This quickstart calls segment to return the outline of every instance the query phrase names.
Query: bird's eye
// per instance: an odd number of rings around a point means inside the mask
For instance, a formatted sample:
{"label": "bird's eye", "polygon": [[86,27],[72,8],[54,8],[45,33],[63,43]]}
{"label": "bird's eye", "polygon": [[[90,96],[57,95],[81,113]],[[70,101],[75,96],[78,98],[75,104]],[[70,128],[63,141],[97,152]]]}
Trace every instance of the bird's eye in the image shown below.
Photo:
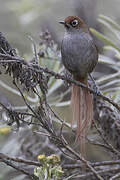
{"label": "bird's eye", "polygon": [[75,20],[71,22],[71,25],[74,27],[78,25],[78,20]]}

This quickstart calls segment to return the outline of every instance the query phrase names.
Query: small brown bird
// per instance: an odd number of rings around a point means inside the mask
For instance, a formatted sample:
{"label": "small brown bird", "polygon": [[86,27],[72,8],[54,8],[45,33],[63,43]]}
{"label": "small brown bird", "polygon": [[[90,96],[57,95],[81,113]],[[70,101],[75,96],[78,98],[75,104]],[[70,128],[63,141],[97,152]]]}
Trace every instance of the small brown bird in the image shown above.
{"label": "small brown bird", "polygon": [[[88,86],[88,75],[92,72],[96,65],[98,60],[98,54],[94,41],[89,32],[89,30],[87,26],[83,21],[83,20],[76,16],[70,16],[64,19],[64,21],[60,21],[60,23],[64,25],[65,29],[65,32],[61,47],[62,61],[66,69],[72,74],[74,79]],[[72,87],[72,94],[71,101],[73,113],[73,122],[77,122],[77,127],[76,140],[79,140],[80,144],[80,150],[83,157],[85,156],[85,140],[87,133],[88,130],[91,124],[93,116],[93,108],[92,99],[89,91],[73,84]]]}

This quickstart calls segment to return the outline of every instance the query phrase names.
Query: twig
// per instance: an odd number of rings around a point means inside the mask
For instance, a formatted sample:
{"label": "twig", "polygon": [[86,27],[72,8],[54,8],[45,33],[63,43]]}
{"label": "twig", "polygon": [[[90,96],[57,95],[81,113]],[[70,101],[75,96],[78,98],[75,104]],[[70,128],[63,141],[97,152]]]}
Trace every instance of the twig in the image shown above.
{"label": "twig", "polygon": [[[47,130],[48,133],[49,131],[49,134],[44,134],[43,132],[43,135],[47,135],[50,139],[51,140],[53,140],[59,148],[61,150],[63,150],[63,152],[67,150],[68,154],[69,153],[78,160],[79,160],[85,163],[88,168],[91,172],[92,173],[88,173],[87,172],[88,176],[92,174],[93,175],[98,179],[101,180],[103,180],[102,176],[98,173],[105,172],[103,171],[98,171],[93,167],[97,167],[95,166],[94,166],[71,148],[65,140],[63,136],[61,135],[62,136],[57,135],[51,127],[50,120],[46,114],[46,111],[44,112],[45,109],[43,108],[44,109],[43,112],[44,115],[42,118],[41,112],[42,114],[42,110],[38,113],[32,109],[32,108],[26,100],[21,90],[16,83],[15,78],[14,76],[14,80],[13,82],[15,86],[16,86],[22,97],[24,101],[24,102],[30,111],[33,113],[34,117],[40,121],[40,126]],[[54,78],[63,80],[69,83],[72,83],[87,89],[88,90],[95,95],[110,103],[114,106],[120,111],[120,106],[116,103],[114,102],[110,99],[106,97],[101,94],[97,94],[94,90],[79,82],[73,79],[60,74],[50,70],[51,69],[41,67],[37,64],[31,63],[30,64],[26,63],[24,59],[16,56],[11,56],[7,54],[1,54],[0,52],[0,58],[3,58],[3,60],[0,60],[0,63],[2,63],[2,65],[8,63],[7,65],[10,63],[18,63],[20,66],[21,64],[23,69],[24,67],[26,71],[28,70],[33,73],[31,74],[36,74],[41,76],[41,72],[42,74],[43,72],[49,74],[49,75],[54,77]],[[46,108],[48,108],[52,111],[47,103],[46,99],[46,92],[43,92],[42,90],[43,96],[45,99],[46,105],[45,103]],[[62,123],[62,125],[64,125],[64,121],[61,121],[61,119],[56,116],[57,115],[53,113],[56,118],[58,118]],[[9,166],[9,162],[4,159],[1,160],[5,160],[1,162],[6,162]],[[5,108],[6,110],[12,112],[7,108]],[[45,118],[44,121],[42,121],[44,116],[46,117]],[[15,158],[11,159],[11,160],[15,161]],[[14,165],[10,164],[12,168]],[[61,133],[62,131],[62,126],[61,128]],[[19,77],[16,78],[19,80]],[[23,160],[22,159],[22,162],[20,161],[22,164]],[[17,167],[15,166],[15,168],[19,168]],[[7,160],[9,159],[10,161],[9,157]],[[18,162],[20,159],[18,160],[17,158]],[[65,150],[62,149],[64,148]],[[24,169],[23,172],[24,174]],[[83,176],[85,175],[80,175]],[[48,111],[47,112],[48,114]]]}
{"label": "twig", "polygon": [[3,160],[4,159],[16,162],[23,163],[29,165],[39,166],[38,167],[42,165],[39,163],[39,162],[27,160],[19,158],[15,157],[17,158],[13,157],[11,157],[2,153],[0,153],[0,160]]}
{"label": "twig", "polygon": [[[2,103],[0,101],[0,105],[7,111],[11,114],[15,112],[17,115],[25,115],[36,118],[36,116],[32,115],[34,114],[23,112],[16,112],[15,110],[8,108]],[[28,122],[24,120],[19,117],[19,120],[29,125],[30,124],[40,126],[42,125],[40,123]]]}
{"label": "twig", "polygon": [[110,150],[116,154],[118,154],[120,157],[120,152],[115,149],[105,138],[102,133],[97,126],[96,122],[94,121],[93,120],[95,127],[100,135],[100,136],[107,145],[108,148],[109,146],[109,150]]}
{"label": "twig", "polygon": [[114,180],[119,178],[120,177],[120,173],[119,173],[115,175],[110,178],[109,180]]}
{"label": "twig", "polygon": [[29,35],[28,38],[32,41],[34,53],[35,59],[35,63],[38,63],[38,58],[37,54],[36,45],[33,38]]}
{"label": "twig", "polygon": [[[115,168],[110,168],[98,171],[99,174],[104,175],[106,174],[104,173],[108,174],[109,173],[114,173],[112,172],[116,173],[120,171],[120,167],[116,168],[118,167],[113,167]],[[86,178],[84,179],[89,178],[90,179],[93,175],[93,173],[91,172],[89,173],[87,173],[79,176],[78,178],[81,179],[83,179]]]}
{"label": "twig", "polygon": [[[97,178],[97,179],[102,180],[104,179],[97,173],[97,172],[90,164],[90,162],[89,164],[87,160],[86,160],[77,153],[72,149],[71,150],[70,146],[68,146],[63,138],[61,137],[62,138],[58,140],[61,140],[61,143],[63,143],[63,147],[69,152],[73,155],[79,160],[85,163],[86,165],[93,173]],[[56,137],[55,137],[53,138],[58,138]]]}
{"label": "twig", "polygon": [[19,167],[16,165],[15,165],[12,163],[4,159],[0,159],[0,161],[4,162],[4,163],[13,168],[17,170],[18,171],[19,171],[24,174],[26,175],[31,179],[35,178],[38,179],[34,174],[31,174],[23,169],[24,168]]}
{"label": "twig", "polygon": [[98,142],[92,140],[91,141],[88,137],[87,140],[89,143],[94,145],[97,146],[103,147],[109,150],[111,150],[111,146],[110,148],[108,145]]}
{"label": "twig", "polygon": [[56,79],[60,79],[69,82],[67,83],[72,83],[78,86],[82,86],[81,87],[86,89],[88,90],[95,95],[96,95],[106,101],[113,105],[115,108],[116,106],[116,109],[120,111],[120,106],[116,103],[114,102],[109,98],[101,94],[96,94],[96,92],[92,89],[81,83],[73,79],[66,77],[65,76],[58,73],[56,73],[53,71],[47,68],[40,67],[39,65],[30,64],[30,65],[26,63],[24,59],[19,57],[9,56],[11,55],[1,54],[0,52],[0,56],[4,58],[4,57],[10,59],[8,60],[0,60],[0,63],[6,63],[17,62],[27,66],[30,69],[34,72],[41,73],[41,71],[42,71],[51,75],[52,77],[53,75]]}
{"label": "twig", "polygon": [[[15,81],[13,83],[16,87],[20,93],[26,105],[31,111],[31,112],[36,116],[34,117],[39,119],[40,118],[37,114],[31,107],[27,102],[22,92],[18,86],[17,85]],[[42,127],[42,124],[41,125]]]}
{"label": "twig", "polygon": [[[120,165],[120,160],[115,160],[113,161],[105,161],[99,162],[91,163],[89,164],[93,167],[102,166],[111,166],[112,164],[112,166],[116,165]],[[77,164],[65,164],[61,166],[65,169],[72,169],[81,168],[81,164],[77,163],[79,164],[75,163]]]}
{"label": "twig", "polygon": [[102,180],[104,180],[95,169],[91,166],[89,162],[79,155],[72,149],[67,145],[68,146],[65,146],[67,150],[76,156],[78,160],[80,160],[85,163],[88,168],[90,169],[97,179]]}
{"label": "twig", "polygon": [[110,165],[108,166],[112,165],[116,165],[119,164],[120,166],[120,160],[115,160],[113,161],[108,161],[98,162],[92,163],[90,164],[94,167],[99,166],[103,166]]}
{"label": "twig", "polygon": [[75,132],[75,131],[76,130],[72,129],[72,127],[58,116],[56,112],[54,112],[50,105],[48,105],[55,118],[57,118],[61,123],[63,125],[72,130],[72,132],[76,133]]}

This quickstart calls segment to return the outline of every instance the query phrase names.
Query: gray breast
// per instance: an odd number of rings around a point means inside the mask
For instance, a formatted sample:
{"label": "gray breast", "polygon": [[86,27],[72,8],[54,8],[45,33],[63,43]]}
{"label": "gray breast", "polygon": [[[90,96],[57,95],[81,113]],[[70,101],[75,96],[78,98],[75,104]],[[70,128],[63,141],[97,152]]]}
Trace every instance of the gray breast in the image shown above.
{"label": "gray breast", "polygon": [[77,33],[66,33],[63,40],[61,50],[62,57],[62,61],[64,65],[74,76],[78,76],[78,77],[82,78],[86,77],[88,73],[92,72],[97,62],[98,58],[98,56],[97,51],[92,38],[90,35],[90,34],[84,32],[80,33],[79,32]]}

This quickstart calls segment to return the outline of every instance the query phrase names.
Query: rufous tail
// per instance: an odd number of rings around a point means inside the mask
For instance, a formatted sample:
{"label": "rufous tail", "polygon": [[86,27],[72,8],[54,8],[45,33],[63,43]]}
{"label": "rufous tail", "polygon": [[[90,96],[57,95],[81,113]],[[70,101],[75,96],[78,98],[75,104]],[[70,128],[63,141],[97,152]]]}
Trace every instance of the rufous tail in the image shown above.
{"label": "rufous tail", "polygon": [[[87,89],[81,87],[73,84],[72,88],[72,92],[71,101],[73,113],[73,119],[72,124],[77,123],[76,140],[77,141],[79,141],[80,145],[80,151],[82,156],[84,157],[86,156],[85,145],[85,141],[87,133],[91,125],[92,120],[93,116],[93,108],[92,99],[90,93]],[[84,83],[82,84],[88,85],[88,81],[87,78],[85,79],[79,79],[79,82]]]}

